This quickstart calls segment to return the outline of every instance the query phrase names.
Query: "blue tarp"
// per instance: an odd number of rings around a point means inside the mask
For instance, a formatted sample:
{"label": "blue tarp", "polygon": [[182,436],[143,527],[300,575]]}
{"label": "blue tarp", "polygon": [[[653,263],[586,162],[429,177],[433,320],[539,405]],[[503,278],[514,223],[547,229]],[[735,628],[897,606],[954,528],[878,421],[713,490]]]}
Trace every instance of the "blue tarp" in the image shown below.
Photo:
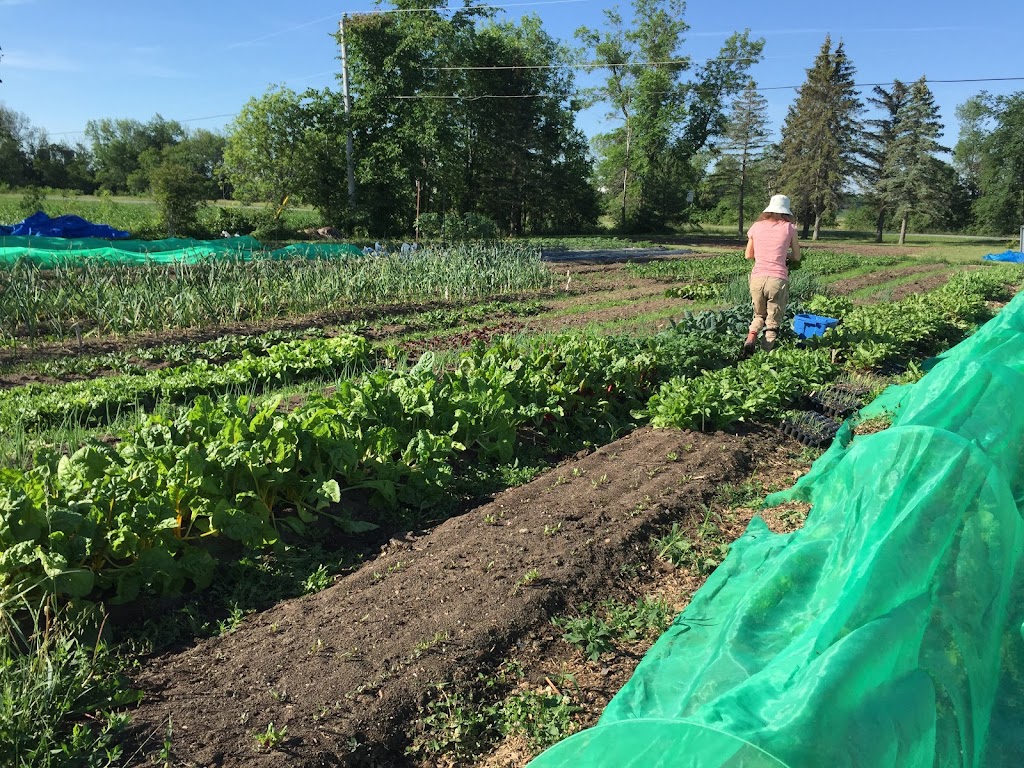
{"label": "blue tarp", "polygon": [[94,224],[83,218],[72,215],[66,215],[51,219],[45,212],[40,211],[11,226],[0,225],[0,236],[36,236],[70,238],[124,239],[130,237],[130,232],[114,229],[108,225]]}
{"label": "blue tarp", "polygon": [[1021,252],[1008,250],[1002,253],[985,255],[983,258],[985,260],[1020,263],[1024,263],[1024,252]]}

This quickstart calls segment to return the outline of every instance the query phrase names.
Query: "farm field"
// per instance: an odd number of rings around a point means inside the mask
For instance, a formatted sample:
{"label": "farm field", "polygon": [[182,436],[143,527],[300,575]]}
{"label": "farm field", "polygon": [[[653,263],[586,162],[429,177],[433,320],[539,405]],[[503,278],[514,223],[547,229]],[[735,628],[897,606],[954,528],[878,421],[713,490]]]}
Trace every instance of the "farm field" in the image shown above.
{"label": "farm field", "polygon": [[[737,359],[748,318],[742,253],[728,242],[581,252],[545,247],[543,262],[521,250],[479,256],[481,267],[437,287],[395,262],[396,286],[305,301],[277,299],[271,312],[251,293],[241,314],[226,271],[172,275],[183,286],[216,280],[223,304],[190,312],[135,312],[133,323],[101,322],[97,296],[131,313],[118,287],[154,286],[152,306],[161,307],[161,271],[98,273],[72,293],[60,272],[39,270],[31,307],[5,283],[0,422],[5,433],[0,513],[20,522],[1,529],[4,616],[18,616],[2,660],[24,682],[15,699],[38,692],[23,652],[77,678],[82,693],[70,701],[32,700],[64,716],[15,738],[29,706],[0,706],[0,754],[13,765],[213,765],[520,766],[551,743],[593,723],[647,649],[724,557],[766,494],[790,487],[821,452],[782,434],[777,425],[811,392],[839,383],[869,395],[921,376],[920,362],[956,343],[1006,303],[1024,280],[1021,268],[932,254],[930,246],[812,245],[793,279],[794,305],[844,322],[820,341]],[[347,268],[316,263],[282,268],[309,291]],[[773,531],[796,530],[809,509],[796,503],[763,512]],[[100,600],[108,611],[98,646],[89,619],[60,606]]]}

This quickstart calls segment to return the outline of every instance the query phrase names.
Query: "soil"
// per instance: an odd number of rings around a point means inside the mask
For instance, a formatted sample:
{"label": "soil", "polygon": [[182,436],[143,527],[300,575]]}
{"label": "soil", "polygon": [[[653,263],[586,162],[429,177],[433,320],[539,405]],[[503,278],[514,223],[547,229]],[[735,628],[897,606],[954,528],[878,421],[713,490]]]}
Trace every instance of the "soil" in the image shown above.
{"label": "soil", "polygon": [[[396,535],[373,560],[320,593],[278,605],[245,621],[235,632],[145,663],[137,681],[146,697],[133,716],[134,765],[158,751],[171,725],[175,766],[426,766],[406,754],[421,708],[439,684],[447,691],[468,691],[512,659],[547,686],[566,664],[577,664],[575,699],[592,720],[628,677],[644,649],[624,654],[625,662],[611,667],[580,662],[579,654],[560,640],[549,619],[588,601],[599,600],[630,588],[623,574],[651,569],[650,536],[675,520],[692,526],[707,516],[707,507],[722,488],[749,480],[765,456],[780,456],[778,434],[768,429],[743,436],[642,428],[607,446],[548,471],[529,484],[503,492],[490,501],[427,532]],[[680,609],[704,577],[670,569],[661,575],[674,584],[674,604]],[[514,741],[503,745],[482,765],[524,765]],[[254,737],[271,724],[288,732],[274,750],[261,748]],[[799,472],[771,467],[773,477],[788,485]],[[735,539],[745,523],[733,522],[726,535]]]}
{"label": "soil", "polygon": [[[867,287],[884,284],[901,278],[920,273],[935,272],[936,264],[917,264],[904,267],[878,270],[870,273],[836,281],[829,285],[835,292],[846,295]],[[927,280],[940,279],[940,284],[948,280],[949,272],[939,275],[929,275]]]}

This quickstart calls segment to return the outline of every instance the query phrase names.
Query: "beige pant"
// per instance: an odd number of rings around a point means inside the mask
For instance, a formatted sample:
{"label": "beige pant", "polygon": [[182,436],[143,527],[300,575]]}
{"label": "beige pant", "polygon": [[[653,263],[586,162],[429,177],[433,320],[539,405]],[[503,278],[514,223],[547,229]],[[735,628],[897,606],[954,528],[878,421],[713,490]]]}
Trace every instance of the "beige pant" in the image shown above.
{"label": "beige pant", "polygon": [[753,312],[754,316],[748,331],[756,336],[764,329],[765,333],[765,339],[770,342],[774,342],[784,317],[789,295],[789,284],[787,279],[752,275],[749,280],[749,285],[753,306]]}

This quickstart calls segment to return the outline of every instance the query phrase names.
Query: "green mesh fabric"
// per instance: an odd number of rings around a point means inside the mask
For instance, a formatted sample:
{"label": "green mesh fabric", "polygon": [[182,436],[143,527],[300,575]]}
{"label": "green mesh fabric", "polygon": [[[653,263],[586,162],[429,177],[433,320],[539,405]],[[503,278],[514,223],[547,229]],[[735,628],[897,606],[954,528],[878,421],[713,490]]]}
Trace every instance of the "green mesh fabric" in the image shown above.
{"label": "green mesh fabric", "polygon": [[531,763],[532,768],[607,766],[742,766],[931,768],[935,766],[1017,767],[1024,759],[1024,523],[1024,406],[1024,293],[972,337],[937,360],[918,384],[890,389],[860,416],[892,413],[893,426],[875,434],[855,435],[848,425],[806,476],[789,491],[768,497],[770,506],[798,498],[814,505],[803,529],[789,535],[772,534],[758,517],[605,710],[597,726],[561,742]]}
{"label": "green mesh fabric", "polygon": [[270,252],[255,238],[245,236],[208,241],[176,238],[155,241],[135,240],[71,239],[38,237],[0,237],[0,266],[10,265],[24,258],[43,268],[50,268],[85,261],[128,264],[161,263],[192,263],[212,259],[267,257],[278,259],[291,258],[339,258],[363,255],[359,248],[350,244],[294,244]]}

